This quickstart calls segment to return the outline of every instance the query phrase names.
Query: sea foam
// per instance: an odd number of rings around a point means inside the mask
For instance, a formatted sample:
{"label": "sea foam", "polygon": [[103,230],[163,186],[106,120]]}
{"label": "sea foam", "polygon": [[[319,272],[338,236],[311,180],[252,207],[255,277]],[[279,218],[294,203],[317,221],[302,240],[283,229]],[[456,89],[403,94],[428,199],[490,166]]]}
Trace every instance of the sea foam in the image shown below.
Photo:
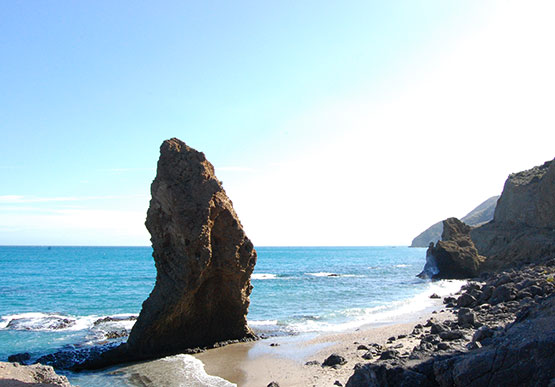
{"label": "sea foam", "polygon": [[[106,330],[108,328],[112,330],[117,329],[125,329],[130,330],[135,322],[135,315],[129,314],[117,314],[109,316],[100,316],[96,315],[82,316],[74,316],[51,313],[35,312],[27,312],[25,313],[13,314],[1,316],[0,325],[1,330],[45,331],[78,331],[90,329]],[[105,319],[109,320],[103,321]]]}
{"label": "sea foam", "polygon": [[353,308],[341,310],[323,315],[321,319],[302,319],[298,321],[293,321],[286,325],[289,330],[299,333],[316,332],[339,332],[358,328],[364,325],[373,324],[388,324],[411,320],[415,314],[428,310],[437,304],[437,300],[430,299],[430,295],[435,293],[442,297],[456,293],[468,281],[460,280],[441,280],[443,281],[430,282],[425,290],[410,298],[397,301],[393,301],[385,305],[367,308]]}
{"label": "sea foam", "polygon": [[276,279],[278,277],[274,274],[266,273],[254,273],[251,275],[251,279],[260,280]]}
{"label": "sea foam", "polygon": [[158,360],[150,361],[120,368],[116,372],[126,378],[134,380],[148,380],[147,385],[152,386],[179,387],[185,386],[190,387],[236,387],[236,385],[220,377],[208,375],[205,371],[203,363],[198,359],[190,355],[181,354],[163,358]]}

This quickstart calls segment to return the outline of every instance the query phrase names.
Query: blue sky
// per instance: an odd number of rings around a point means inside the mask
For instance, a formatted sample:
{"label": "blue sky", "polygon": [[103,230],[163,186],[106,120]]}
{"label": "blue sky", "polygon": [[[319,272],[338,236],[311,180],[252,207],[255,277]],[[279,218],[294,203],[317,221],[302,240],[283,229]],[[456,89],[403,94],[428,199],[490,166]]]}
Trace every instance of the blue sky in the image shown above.
{"label": "blue sky", "polygon": [[429,224],[448,216],[461,216],[488,197],[500,192],[507,174],[553,159],[553,54],[548,49],[554,7],[549,2],[533,1],[525,4],[509,1],[187,2],[25,1],[5,3],[0,18],[0,80],[3,92],[0,96],[0,244],[148,245],[148,236],[143,224],[161,141],[175,136],[206,153],[233,202],[248,234],[256,245],[356,245],[405,244]]}

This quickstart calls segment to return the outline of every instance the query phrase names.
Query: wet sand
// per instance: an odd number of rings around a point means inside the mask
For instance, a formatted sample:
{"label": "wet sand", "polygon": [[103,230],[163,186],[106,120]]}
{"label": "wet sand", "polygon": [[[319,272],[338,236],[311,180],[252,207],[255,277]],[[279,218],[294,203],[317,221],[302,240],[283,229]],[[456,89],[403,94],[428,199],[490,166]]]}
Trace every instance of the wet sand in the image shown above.
{"label": "wet sand", "polygon": [[[364,326],[353,331],[304,335],[269,338],[255,342],[234,344],[219,348],[208,350],[194,356],[204,363],[206,373],[221,377],[241,387],[266,386],[273,381],[278,383],[280,387],[295,386],[331,386],[337,381],[344,385],[352,374],[355,364],[367,362],[362,356],[366,351],[356,349],[361,344],[367,345],[373,343],[385,345],[389,337],[411,333],[415,324],[424,323],[431,317],[439,321],[451,317],[451,311],[432,313],[432,311],[443,309],[439,301],[433,309],[405,316],[396,323],[378,326]],[[337,368],[321,367],[322,362],[332,353],[340,354],[347,360],[346,364]],[[399,351],[408,353],[417,343],[417,339],[408,337],[395,341],[395,345],[403,344]]]}

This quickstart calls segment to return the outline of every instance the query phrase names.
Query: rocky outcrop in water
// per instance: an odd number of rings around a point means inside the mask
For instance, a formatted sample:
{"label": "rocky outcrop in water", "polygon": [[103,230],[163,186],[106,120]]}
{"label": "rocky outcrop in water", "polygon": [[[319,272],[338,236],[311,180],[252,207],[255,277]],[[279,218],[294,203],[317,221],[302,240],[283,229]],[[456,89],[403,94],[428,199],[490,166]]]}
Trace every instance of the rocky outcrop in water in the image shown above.
{"label": "rocky outcrop in water", "polygon": [[6,387],[17,387],[24,386],[29,387],[33,386],[54,387],[71,387],[71,385],[66,377],[56,374],[51,366],[48,366],[37,364],[29,366],[24,366],[17,363],[12,363],[0,362],[0,385]]}
{"label": "rocky outcrop in water", "polygon": [[119,363],[150,359],[181,353],[196,353],[203,349],[239,341],[251,340],[256,337],[247,324],[246,318],[252,289],[250,278],[256,262],[257,255],[252,243],[246,235],[229,199],[216,176],[212,164],[206,160],[205,155],[187,146],[184,142],[174,138],[162,143],[156,177],[151,186],[152,197],[147,215],[146,226],[150,233],[157,275],[154,288],[146,300],[126,343],[115,347],[111,344],[71,351],[62,351],[41,357],[38,361],[59,368],[78,370],[100,368]]}
{"label": "rocky outcrop in water", "polygon": [[426,265],[418,277],[439,278],[467,278],[476,276],[480,266],[485,259],[483,256],[479,255],[470,237],[470,233],[471,227],[455,218],[450,218],[443,221],[443,227],[442,240],[437,242],[435,246],[431,243],[427,253]]}
{"label": "rocky outcrop in water", "polygon": [[486,271],[493,271],[523,263],[538,262],[555,256],[555,161],[553,160],[532,169],[510,175],[505,184],[503,191],[496,208],[493,221],[471,231],[471,236],[480,254],[489,257],[481,270]]}
{"label": "rocky outcrop in water", "polygon": [[189,147],[176,138],[163,142],[156,177],[151,186],[152,198],[147,215],[146,226],[150,233],[157,274],[155,287],[146,301],[128,339],[128,350],[140,358],[149,358],[178,353],[188,348],[208,346],[221,341],[254,337],[246,321],[251,289],[250,277],[255,265],[257,256],[253,245],[246,235],[229,199],[216,176],[212,164],[207,161],[204,154]]}
{"label": "rocky outcrop in water", "polygon": [[[462,218],[461,221],[471,226],[478,226],[493,220],[494,212],[499,196],[493,196],[482,203]],[[431,226],[416,237],[413,240],[410,247],[428,247],[431,242],[435,243],[441,239],[441,235],[443,231],[443,222],[441,221]]]}

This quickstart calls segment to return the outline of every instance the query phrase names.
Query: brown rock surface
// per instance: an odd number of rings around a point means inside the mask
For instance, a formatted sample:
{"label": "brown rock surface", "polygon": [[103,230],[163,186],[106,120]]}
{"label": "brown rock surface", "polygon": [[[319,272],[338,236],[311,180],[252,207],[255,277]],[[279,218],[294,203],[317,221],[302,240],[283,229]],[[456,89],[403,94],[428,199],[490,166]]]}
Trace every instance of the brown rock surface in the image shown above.
{"label": "brown rock surface", "polygon": [[483,271],[493,271],[523,263],[538,262],[555,256],[555,161],[552,160],[532,169],[509,175],[505,184],[503,192],[496,207],[493,221],[471,231],[471,236],[480,254],[487,256],[487,260],[483,266]]}
{"label": "brown rock surface", "polygon": [[253,337],[246,320],[251,289],[250,277],[255,265],[257,256],[252,244],[245,234],[230,200],[215,175],[213,165],[206,160],[204,154],[189,147],[176,138],[163,142],[156,177],[151,186],[152,197],[147,215],[146,225],[151,235],[157,274],[155,287],[143,306],[140,314],[127,342],[128,352],[139,358],[148,358],[177,353],[189,348],[209,346],[217,342]]}
{"label": "brown rock surface", "polygon": [[7,387],[34,386],[51,387],[71,387],[71,385],[66,377],[64,376],[57,375],[52,367],[38,364],[27,366],[23,366],[17,363],[0,362],[0,386]]}
{"label": "brown rock surface", "polygon": [[[437,242],[435,246],[431,243],[427,253],[427,262],[423,272],[418,276],[429,276],[433,278],[464,278],[473,277],[477,275],[480,266],[485,258],[479,254],[470,237],[470,233],[471,227],[455,218],[449,218],[443,221],[443,227],[442,240]],[[434,269],[429,267],[435,265]]]}

